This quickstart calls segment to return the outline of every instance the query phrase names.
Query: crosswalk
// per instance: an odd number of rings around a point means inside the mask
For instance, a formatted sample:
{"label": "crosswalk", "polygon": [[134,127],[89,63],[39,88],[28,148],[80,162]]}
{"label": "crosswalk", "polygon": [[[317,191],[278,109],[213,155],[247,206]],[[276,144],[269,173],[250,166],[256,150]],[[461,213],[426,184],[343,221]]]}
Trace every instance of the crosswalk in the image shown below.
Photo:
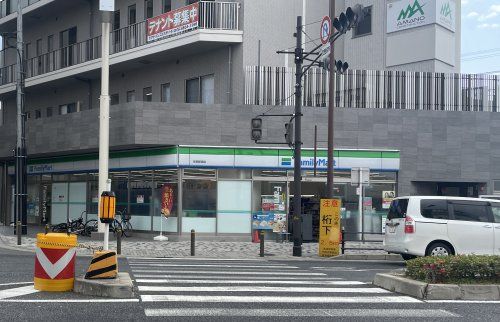
{"label": "crosswalk", "polygon": [[[423,317],[446,317],[457,316],[452,313],[442,310],[424,309],[421,301],[410,297],[396,294],[361,281],[345,280],[330,276],[326,273],[302,268],[289,263],[254,260],[218,260],[142,258],[130,259],[129,262],[146,316],[159,317],[165,316],[172,317],[271,317],[275,316],[290,317],[298,316],[305,317]],[[397,305],[397,309],[386,305]]]}

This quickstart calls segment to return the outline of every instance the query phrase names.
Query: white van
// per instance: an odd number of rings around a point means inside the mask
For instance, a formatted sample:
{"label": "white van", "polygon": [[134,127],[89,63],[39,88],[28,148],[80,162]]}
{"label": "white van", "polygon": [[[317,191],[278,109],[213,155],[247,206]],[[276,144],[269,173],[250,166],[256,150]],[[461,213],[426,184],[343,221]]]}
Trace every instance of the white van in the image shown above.
{"label": "white van", "polygon": [[395,198],[391,204],[386,222],[384,249],[390,253],[401,254],[405,260],[420,256],[442,256],[460,254],[471,254],[500,255],[500,201],[488,199],[448,197],[421,197],[414,196]]}

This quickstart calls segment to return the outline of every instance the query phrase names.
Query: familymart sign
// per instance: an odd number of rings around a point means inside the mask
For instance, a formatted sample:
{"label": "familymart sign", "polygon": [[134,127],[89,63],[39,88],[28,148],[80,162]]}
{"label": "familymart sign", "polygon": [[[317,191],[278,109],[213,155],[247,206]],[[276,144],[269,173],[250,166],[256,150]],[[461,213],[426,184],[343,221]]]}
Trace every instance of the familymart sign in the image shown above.
{"label": "familymart sign", "polygon": [[437,24],[455,33],[456,7],[455,0],[400,0],[387,4],[387,33],[390,33],[415,28],[432,24]]}

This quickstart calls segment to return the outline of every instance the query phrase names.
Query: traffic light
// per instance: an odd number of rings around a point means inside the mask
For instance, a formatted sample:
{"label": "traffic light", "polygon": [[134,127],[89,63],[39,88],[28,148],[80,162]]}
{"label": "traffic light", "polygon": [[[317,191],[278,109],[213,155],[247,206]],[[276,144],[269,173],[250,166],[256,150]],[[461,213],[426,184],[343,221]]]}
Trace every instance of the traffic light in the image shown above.
{"label": "traffic light", "polygon": [[345,13],[341,13],[338,18],[335,18],[332,23],[336,30],[341,34],[345,34],[349,30],[356,27],[362,21],[366,15],[368,11],[362,5],[358,4],[352,8],[348,7]]}
{"label": "traffic light", "polygon": [[286,142],[290,147],[293,146],[293,136],[294,138],[293,124],[291,120],[290,122],[285,124],[285,130],[286,130],[285,134],[285,138]]}
{"label": "traffic light", "polygon": [[256,142],[262,139],[262,119],[260,118],[253,118],[251,121],[251,139]]}

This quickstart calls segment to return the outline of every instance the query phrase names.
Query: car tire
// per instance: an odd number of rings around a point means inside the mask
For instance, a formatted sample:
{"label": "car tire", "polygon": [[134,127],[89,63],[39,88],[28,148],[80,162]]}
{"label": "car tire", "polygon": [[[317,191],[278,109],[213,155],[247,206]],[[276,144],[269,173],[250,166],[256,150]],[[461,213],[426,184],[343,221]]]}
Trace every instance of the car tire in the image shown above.
{"label": "car tire", "polygon": [[407,261],[417,258],[417,256],[408,254],[401,254],[401,255],[403,259],[403,260]]}
{"label": "car tire", "polygon": [[444,243],[438,242],[434,243],[433,243],[428,247],[427,251],[426,256],[445,256],[454,255],[454,254],[450,246]]}

